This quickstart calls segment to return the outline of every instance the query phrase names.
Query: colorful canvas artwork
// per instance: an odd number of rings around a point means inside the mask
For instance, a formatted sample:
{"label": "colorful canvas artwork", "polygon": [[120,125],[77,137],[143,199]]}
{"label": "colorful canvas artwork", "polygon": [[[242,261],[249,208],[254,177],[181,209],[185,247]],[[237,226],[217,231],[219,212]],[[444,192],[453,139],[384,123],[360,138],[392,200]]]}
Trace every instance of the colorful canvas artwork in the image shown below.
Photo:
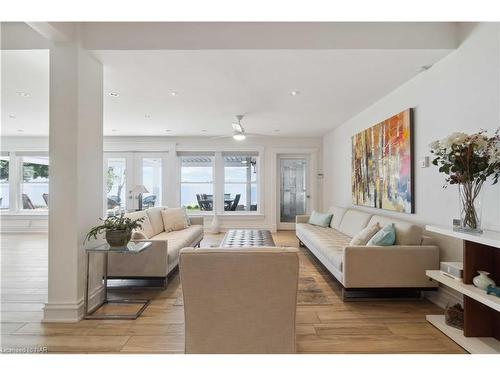
{"label": "colorful canvas artwork", "polygon": [[361,205],[407,213],[414,213],[414,206],[413,187],[412,180],[413,176],[412,123],[412,109],[408,109],[357,134],[352,137],[352,197],[354,205]]}

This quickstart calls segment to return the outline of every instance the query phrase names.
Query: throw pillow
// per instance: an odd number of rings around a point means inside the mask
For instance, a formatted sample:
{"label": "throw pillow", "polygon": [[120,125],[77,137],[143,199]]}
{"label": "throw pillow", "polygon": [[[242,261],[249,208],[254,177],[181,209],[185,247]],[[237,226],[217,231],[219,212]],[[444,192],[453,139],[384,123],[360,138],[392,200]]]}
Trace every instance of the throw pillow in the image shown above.
{"label": "throw pillow", "polygon": [[330,224],[332,218],[332,214],[325,213],[321,213],[314,211],[313,211],[309,219],[308,223],[310,224],[319,226],[324,227],[328,227]]}
{"label": "throw pillow", "polygon": [[144,232],[140,231],[135,231],[132,233],[131,240],[144,240],[148,239],[148,238]]}
{"label": "throw pillow", "polygon": [[362,246],[367,244],[370,239],[378,232],[380,228],[378,223],[375,223],[365,228],[352,238],[350,242],[350,245],[358,246]]}
{"label": "throw pillow", "polygon": [[167,208],[161,211],[165,232],[175,231],[184,229],[189,226],[188,220],[186,212],[184,208]]}
{"label": "throw pillow", "polygon": [[367,246],[390,246],[394,245],[396,238],[395,228],[393,223],[385,226],[380,230],[368,241]]}

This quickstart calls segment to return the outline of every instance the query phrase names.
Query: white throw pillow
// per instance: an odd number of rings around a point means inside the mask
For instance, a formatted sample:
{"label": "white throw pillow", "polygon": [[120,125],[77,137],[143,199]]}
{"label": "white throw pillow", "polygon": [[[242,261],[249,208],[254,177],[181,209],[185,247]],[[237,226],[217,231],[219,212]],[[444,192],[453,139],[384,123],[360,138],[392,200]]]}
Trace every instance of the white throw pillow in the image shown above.
{"label": "white throw pillow", "polygon": [[369,226],[368,226],[361,231],[352,238],[350,242],[350,245],[358,246],[362,246],[367,244],[370,239],[380,230],[379,223],[375,223]]}
{"label": "white throw pillow", "polygon": [[188,227],[189,225],[188,217],[184,208],[167,208],[161,211],[165,232],[175,231],[184,229]]}

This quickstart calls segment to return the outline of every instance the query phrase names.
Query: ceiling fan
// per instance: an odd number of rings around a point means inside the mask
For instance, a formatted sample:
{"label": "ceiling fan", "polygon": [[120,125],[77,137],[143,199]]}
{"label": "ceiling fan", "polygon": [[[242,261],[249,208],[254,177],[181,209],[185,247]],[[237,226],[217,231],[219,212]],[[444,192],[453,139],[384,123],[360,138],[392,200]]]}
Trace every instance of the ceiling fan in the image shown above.
{"label": "ceiling fan", "polygon": [[236,115],[236,119],[237,121],[232,123],[233,134],[230,136],[225,136],[213,137],[216,138],[227,138],[231,137],[235,140],[238,141],[242,141],[246,139],[248,137],[257,137],[264,136],[264,135],[252,133],[247,133],[241,123],[242,119],[243,119],[244,115]]}

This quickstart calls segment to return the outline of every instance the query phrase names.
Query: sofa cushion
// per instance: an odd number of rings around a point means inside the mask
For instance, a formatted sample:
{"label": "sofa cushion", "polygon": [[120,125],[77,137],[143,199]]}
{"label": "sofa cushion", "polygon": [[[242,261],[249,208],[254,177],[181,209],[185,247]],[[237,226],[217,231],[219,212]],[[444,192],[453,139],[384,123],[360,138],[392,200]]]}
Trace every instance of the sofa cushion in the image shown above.
{"label": "sofa cushion", "polygon": [[139,240],[144,240],[148,239],[144,232],[140,231],[134,231],[132,234],[131,239],[132,241]]}
{"label": "sofa cushion", "polygon": [[163,224],[166,232],[175,231],[181,230],[187,228],[189,225],[188,217],[184,208],[168,208],[161,211],[161,213],[163,220]]}
{"label": "sofa cushion", "polygon": [[391,246],[395,244],[396,237],[394,224],[392,223],[385,226],[380,230],[368,241],[367,246]]}
{"label": "sofa cushion", "polygon": [[179,253],[182,248],[194,246],[199,239],[203,236],[203,227],[200,225],[192,225],[185,229],[177,231],[163,232],[157,235],[152,238],[154,240],[166,240],[168,245],[167,247],[168,251],[168,260],[169,264],[175,262],[179,255]]}
{"label": "sofa cushion", "polygon": [[343,258],[344,250],[343,248],[331,247],[325,247],[322,252],[325,257],[329,260],[331,264],[341,272],[343,272]]}
{"label": "sofa cushion", "polygon": [[325,228],[320,227],[309,224],[296,224],[296,231],[300,236],[302,240],[308,241],[313,244],[316,248],[320,250],[325,247],[329,246],[341,249],[349,244],[351,238],[329,227]]}
{"label": "sofa cushion", "polygon": [[349,244],[355,246],[362,246],[367,244],[368,242],[380,229],[378,222],[370,224],[356,235],[351,240]]}
{"label": "sofa cushion", "polygon": [[154,232],[150,221],[148,216],[145,211],[136,211],[138,212],[133,212],[125,214],[124,216],[130,218],[131,220],[135,220],[139,218],[144,218],[143,222],[141,223],[142,229],[137,229],[132,232],[142,232],[148,238],[150,238],[154,236]]}
{"label": "sofa cushion", "polygon": [[149,209],[145,210],[150,220],[152,229],[153,231],[153,235],[156,235],[164,231],[164,226],[162,217],[161,212],[164,208],[165,207],[154,207]]}
{"label": "sofa cushion", "polygon": [[343,216],[339,226],[339,231],[348,236],[353,237],[363,229],[366,227],[372,215],[368,213],[361,211],[353,209],[348,209]]}
{"label": "sofa cushion", "polygon": [[332,214],[326,213],[322,213],[315,211],[314,210],[310,216],[308,223],[312,225],[316,225],[322,227],[328,227],[330,224],[332,218]]}
{"label": "sofa cushion", "polygon": [[422,234],[423,230],[422,227],[416,224],[401,220],[384,216],[374,215],[370,220],[370,224],[377,222],[382,226],[393,223],[395,228],[396,234],[396,245],[420,245],[422,242]]}
{"label": "sofa cushion", "polygon": [[339,227],[342,219],[344,215],[347,210],[348,209],[336,206],[332,206],[331,208],[330,206],[329,212],[333,215],[332,219],[330,223],[330,227],[334,229],[339,230]]}

